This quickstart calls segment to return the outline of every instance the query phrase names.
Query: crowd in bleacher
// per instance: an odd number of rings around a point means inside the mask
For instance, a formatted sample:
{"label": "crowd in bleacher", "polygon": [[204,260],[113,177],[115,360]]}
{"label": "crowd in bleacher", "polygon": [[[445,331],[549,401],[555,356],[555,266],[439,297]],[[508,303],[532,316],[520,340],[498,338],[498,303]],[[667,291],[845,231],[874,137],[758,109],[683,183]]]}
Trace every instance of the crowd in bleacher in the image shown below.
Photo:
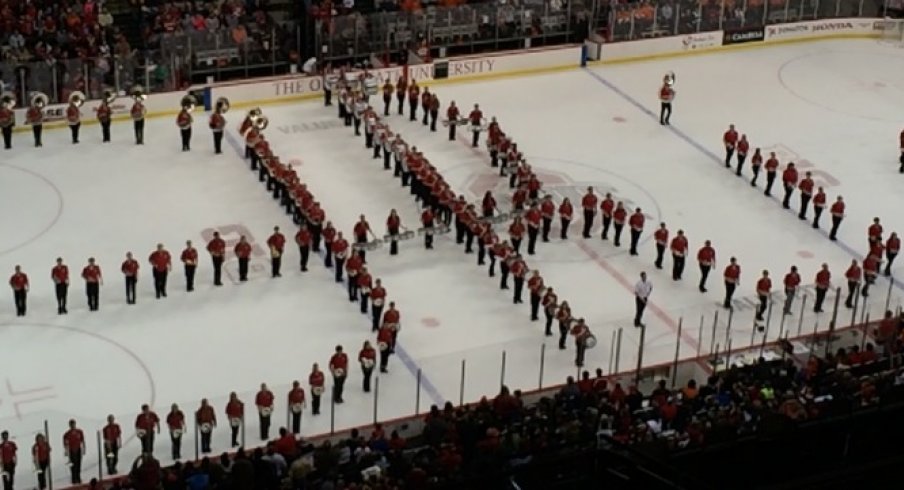
{"label": "crowd in bleacher", "polygon": [[601,443],[642,444],[656,442],[675,450],[721,443],[758,432],[762,426],[805,422],[878,404],[884,398],[904,401],[904,374],[899,357],[904,350],[904,320],[889,314],[869,335],[869,341],[844,345],[829,355],[813,355],[802,361],[792,352],[768,361],[762,358],[753,364],[726,368],[699,384],[692,379],[676,390],[664,379],[646,394],[633,385],[625,386],[597,370],[595,377],[585,370],[578,381],[570,377],[556,393],[527,404],[520,393],[502,386],[499,394],[472,405],[433,407],[424,417],[424,432],[409,441],[376,425],[366,435],[356,430],[338,443],[310,444],[281,429],[280,437],[265,448],[161,469],[156,461],[139,461],[131,473],[131,483],[119,482],[113,488],[212,489],[408,489],[477,487],[472,481],[479,475],[488,488],[497,488],[506,470],[580,451],[593,451]]}

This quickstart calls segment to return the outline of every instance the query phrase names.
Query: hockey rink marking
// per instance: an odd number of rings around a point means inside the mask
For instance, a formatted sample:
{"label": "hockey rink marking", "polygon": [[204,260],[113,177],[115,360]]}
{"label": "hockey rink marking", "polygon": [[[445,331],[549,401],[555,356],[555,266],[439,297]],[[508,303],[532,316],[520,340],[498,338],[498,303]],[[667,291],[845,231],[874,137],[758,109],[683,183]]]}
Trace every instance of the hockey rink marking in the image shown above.
{"label": "hockey rink marking", "polygon": [[[598,82],[626,101],[658,124],[659,119],[658,115],[633,97],[608,80],[592,70],[585,67],[584,71]],[[723,165],[723,159],[698,141],[673,125],[668,125],[663,127],[708,158],[718,166]],[[832,241],[828,239],[828,232],[822,228],[814,229],[807,227],[822,236],[826,241],[835,245],[851,256],[857,259],[862,259],[863,255],[859,253],[852,247],[840,239]],[[897,289],[904,291],[904,283],[893,277],[888,278]],[[797,217],[797,210],[778,208],[782,211]],[[767,197],[776,203],[780,203],[780,198],[778,194]]]}
{"label": "hockey rink marking", "polygon": [[22,242],[0,251],[0,256],[6,255],[10,253],[32,244],[48,233],[59,221],[62,216],[64,208],[64,199],[62,193],[53,181],[34,171],[11,164],[0,164],[0,171],[7,169],[21,172],[35,178],[43,183],[56,195],[57,201],[57,208],[54,216],[46,226],[32,237],[27,239]]}

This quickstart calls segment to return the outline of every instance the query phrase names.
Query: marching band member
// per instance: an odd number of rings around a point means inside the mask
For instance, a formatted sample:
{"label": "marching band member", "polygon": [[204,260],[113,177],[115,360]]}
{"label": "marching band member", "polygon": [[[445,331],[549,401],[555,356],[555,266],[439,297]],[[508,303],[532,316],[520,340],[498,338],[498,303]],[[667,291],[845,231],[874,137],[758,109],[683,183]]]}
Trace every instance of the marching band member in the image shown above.
{"label": "marching band member", "polygon": [[375,331],[378,329],[380,320],[382,317],[385,301],[387,294],[385,289],[382,285],[382,281],[378,277],[375,281],[374,286],[370,292],[372,324],[372,330]]}
{"label": "marching band member", "polygon": [[575,364],[578,367],[583,367],[588,338],[592,335],[589,328],[586,324],[584,318],[578,318],[571,329],[571,333],[575,338],[576,353]]}
{"label": "marching band member", "polygon": [[[451,101],[450,106],[448,107],[446,112],[447,122],[449,129],[449,141],[455,141],[456,137],[456,130],[458,123],[459,114],[459,110],[454,101]],[[492,155],[492,149],[491,152]]]}
{"label": "marching band member", "polygon": [[171,405],[171,409],[166,418],[166,421],[170,436],[171,442],[171,456],[174,461],[181,460],[181,447],[182,437],[186,430],[186,426],[184,414],[175,403]]}
{"label": "marching band member", "polygon": [[195,413],[195,421],[199,431],[201,440],[200,444],[201,454],[207,454],[211,453],[211,438],[213,429],[217,427],[217,421],[215,411],[206,398],[200,401],[200,406]]}
{"label": "marching band member", "polygon": [[505,177],[509,171],[509,151],[514,144],[511,137],[504,137],[500,142],[499,141],[497,154],[495,159],[491,161],[491,166],[499,166],[499,177]]}
{"label": "marching band member", "polygon": [[389,79],[387,79],[382,87],[382,92],[384,105],[384,109],[383,113],[385,117],[390,115],[390,108],[392,97],[393,91],[394,89]]}
{"label": "marching band member", "polygon": [[703,247],[700,248],[698,252],[697,257],[701,273],[701,279],[698,288],[701,293],[707,292],[706,285],[706,281],[710,272],[715,264],[716,254],[710,240],[706,240]]}
{"label": "marching band member", "polygon": [[88,259],[88,265],[83,268],[81,276],[85,280],[86,286],[86,293],[89,311],[99,311],[99,288],[103,283],[102,273],[100,267],[95,263],[95,259],[92,257]]}
{"label": "marching band member", "polygon": [[663,78],[663,83],[659,91],[659,98],[661,103],[660,120],[660,125],[669,125],[669,122],[672,111],[672,102],[675,96],[675,91],[672,86],[673,84],[673,78],[668,74]]}
{"label": "marching band member", "polygon": [[361,123],[365,116],[365,113],[369,107],[366,102],[363,95],[359,94],[354,97],[352,105],[355,136],[360,136],[360,131]]}
{"label": "marching band member", "polygon": [[307,223],[310,229],[312,236],[312,250],[316,253],[320,253],[320,243],[324,230],[325,212],[321,207],[319,202],[312,199],[307,215]]}
{"label": "marching band member", "polygon": [[332,66],[328,64],[323,73],[323,77],[322,81],[324,89],[324,106],[327,107],[332,105],[332,93],[335,88],[338,81],[339,77],[332,68]]}
{"label": "marching band member", "polygon": [[401,177],[403,172],[403,162],[407,156],[407,145],[402,139],[400,134],[396,134],[394,139],[391,144],[391,146],[395,164],[393,173],[394,177]]}
{"label": "marching band member", "polygon": [[[333,241],[330,247],[335,258],[335,282],[342,282],[343,278],[343,272],[345,269],[345,264],[348,253],[349,244],[343,237],[342,232],[337,232]],[[331,227],[330,223],[328,223],[328,227]]]}
{"label": "marching band member", "polygon": [[565,350],[565,341],[568,337],[569,326],[571,323],[571,307],[569,306],[567,301],[563,301],[556,310],[556,319],[559,323],[559,350]]}
{"label": "marching band member", "polygon": [[244,423],[244,404],[237,396],[236,392],[231,392],[229,396],[229,400],[226,406],[225,411],[231,430],[231,447],[239,447],[239,433],[240,429]]}
{"label": "marching band member", "polygon": [[634,256],[638,255],[637,248],[645,221],[645,218],[639,206],[630,217],[628,222],[630,229],[630,255]]}
{"label": "marching band member", "polygon": [[614,246],[619,247],[620,245],[620,239],[622,231],[626,223],[627,217],[627,211],[624,207],[624,205],[620,200],[617,204],[612,216],[614,231]]}
{"label": "marching band member", "polygon": [[349,296],[349,301],[353,302],[358,300],[358,276],[363,266],[363,262],[358,254],[353,254],[345,260],[345,270],[348,277],[347,289]]}
{"label": "marching band member", "polygon": [[[254,108],[248,112],[239,127],[239,134],[245,136],[247,131],[254,127],[254,123],[251,115],[258,114],[261,112],[259,108]],[[252,158],[252,145],[246,137],[245,154],[245,158]]]}
{"label": "marching band member", "polygon": [[404,104],[405,96],[408,90],[408,82],[406,76],[402,75],[399,79],[396,85],[396,94],[398,105],[398,115],[403,115]]}
{"label": "marching band member", "polygon": [[[330,221],[327,221],[322,231],[322,235],[324,240],[325,250],[325,258],[324,263],[325,267],[329,268],[333,266],[334,251],[333,251],[336,240],[343,238],[339,232],[337,237],[337,232]],[[336,282],[341,282],[341,272],[338,272],[336,278]],[[347,241],[344,246],[347,250]]]}
{"label": "marching band member", "polygon": [[51,449],[44,434],[39,433],[35,435],[35,441],[32,447],[32,458],[38,481],[38,490],[45,490],[47,487],[47,470],[50,465],[50,457]]}
{"label": "marching band member", "polygon": [[750,183],[751,187],[755,187],[763,162],[763,159],[760,148],[755,148],[754,153],[751,158],[751,168],[753,176]]}
{"label": "marching band member", "polygon": [[567,239],[567,235],[570,224],[573,218],[573,207],[567,196],[559,206],[558,211],[560,219],[561,232],[560,233],[560,239],[565,240]]}
{"label": "marching band member", "polygon": [[164,248],[163,244],[158,244],[156,250],[152,252],[148,259],[152,269],[152,274],[154,281],[156,298],[166,297],[166,286],[168,273],[171,269],[171,254]]}
{"label": "marching band member", "polygon": [[345,127],[352,127],[351,93],[350,89],[346,85],[343,76],[340,81],[338,100],[338,106],[339,116],[343,121]]}
{"label": "marching band member", "polygon": [[473,228],[474,224],[478,221],[476,210],[473,204],[468,204],[462,216],[462,223],[465,230],[465,253],[467,254],[474,253],[472,248],[475,235]]}
{"label": "marching band member", "polygon": [[389,308],[383,315],[383,325],[388,326],[391,331],[391,342],[389,345],[389,352],[393,354],[397,341],[398,334],[400,330],[400,312],[396,309],[396,305],[393,301],[389,303]]}
{"label": "marching band member", "polygon": [[528,242],[527,251],[529,255],[534,255],[537,239],[539,235],[542,218],[542,215],[537,204],[532,204],[531,206],[525,214],[525,219],[527,223]]}
{"label": "marching band member", "polygon": [[305,407],[305,394],[304,390],[301,386],[299,381],[295,380],[292,384],[292,388],[288,394],[287,401],[291,414],[291,429],[293,434],[299,434],[301,422],[301,415]]}
{"label": "marching band member", "polygon": [[429,116],[432,97],[429,87],[425,87],[420,97],[421,105],[423,113],[422,124],[426,127],[429,123]]}
{"label": "marching band member", "polygon": [[100,124],[102,131],[102,142],[106,143],[110,141],[111,109],[106,97],[101,100],[100,106],[96,110],[96,116]]}
{"label": "marching band member", "polygon": [[358,254],[363,262],[366,262],[366,253],[364,247],[368,242],[368,236],[376,238],[371,228],[364,215],[363,214],[359,216],[359,221],[354,225],[353,232],[355,240],[355,244],[358,245]]}
{"label": "marching band member", "polygon": [[490,257],[489,276],[492,277],[495,275],[494,267],[498,259],[500,267],[500,273],[501,277],[500,284],[500,289],[508,289],[507,280],[509,271],[508,266],[508,259],[510,255],[514,253],[508,241],[503,241],[495,244],[491,252]]}
{"label": "marching band member", "polygon": [[400,228],[405,229],[401,224],[401,221],[396,210],[392,209],[388,218],[387,219],[387,233],[390,237],[390,255],[398,255],[398,244]]}
{"label": "marching band member", "polygon": [[34,139],[34,147],[42,147],[42,135],[44,115],[43,112],[43,104],[38,100],[33,100],[26,112],[26,124],[31,125]]}
{"label": "marching band member", "polygon": [[274,396],[265,383],[262,383],[258,392],[255,397],[255,404],[258,410],[260,430],[260,439],[266,442],[269,438],[269,432],[271,421],[271,417],[274,406]]}
{"label": "marching band member", "polygon": [[490,218],[494,216],[497,206],[497,202],[491,191],[487,190],[482,200],[481,206],[482,210],[482,217],[486,218]]}
{"label": "marching band member", "polygon": [[546,321],[545,326],[545,336],[553,336],[551,328],[552,328],[553,319],[555,318],[558,306],[558,298],[552,287],[547,287],[541,301],[542,308],[543,306]]}
{"label": "marching band member", "polygon": [[389,358],[392,353],[393,337],[393,329],[389,324],[385,323],[378,329],[377,338],[377,344],[380,350],[380,373],[388,373],[388,364]]}
{"label": "marching band member", "polygon": [[777,170],[779,166],[778,160],[776,157],[775,152],[770,152],[770,158],[766,162],[764,166],[766,171],[766,186],[764,191],[764,195],[771,196],[771,190],[777,175]]}
{"label": "marching band member", "polygon": [[67,314],[67,305],[69,281],[69,270],[68,266],[64,264],[62,258],[56,258],[56,264],[51,271],[51,277],[54,283],[55,289],[55,293],[58,309],[58,315]]}
{"label": "marching band member", "polygon": [[311,388],[312,400],[312,415],[320,415],[320,409],[321,397],[324,391],[325,381],[325,377],[323,373],[319,368],[318,363],[314,363],[308,379]]}
{"label": "marching band member", "polygon": [[226,243],[220,236],[218,231],[213,231],[213,238],[208,243],[206,248],[211,256],[214,273],[214,286],[222,286],[221,276],[222,268],[225,258],[225,253]]}
{"label": "marching band member", "polygon": [[508,268],[514,280],[513,303],[516,304],[523,303],[522,297],[522,292],[524,284],[524,279],[527,272],[527,266],[521,257],[521,256],[517,251],[510,257]]}
{"label": "marching band member", "polygon": [[735,128],[734,124],[730,124],[728,130],[723,135],[723,145],[724,145],[726,154],[724,163],[727,168],[731,167],[730,161],[735,151],[735,149],[738,139],[738,134]]}
{"label": "marching band member", "polygon": [[372,277],[367,268],[367,267],[362,266],[359,271],[356,278],[357,288],[360,293],[360,310],[362,314],[367,314],[370,295],[373,285]]}
{"label": "marching band member", "polygon": [[153,454],[154,446],[155,432],[159,434],[160,430],[159,418],[155,412],[154,413],[146,403],[141,406],[141,411],[137,416],[134,425],[135,430],[138,437],[141,442],[142,453]]}
{"label": "marching band member", "polygon": [[198,256],[198,251],[193,246],[190,240],[186,242],[186,248],[181,252],[180,259],[184,266],[184,271],[186,282],[186,291],[189,292],[193,291],[194,287],[194,279],[197,266]]}
{"label": "marching band member", "polygon": [[0,130],[2,132],[4,143],[4,147],[7,151],[12,148],[12,135],[15,124],[15,114],[13,110],[15,100],[13,96],[8,95],[4,95],[2,101],[0,101]]}
{"label": "marching band member", "polygon": [[224,111],[224,108],[220,102],[218,102],[215,111],[210,117],[209,126],[212,132],[214,144],[215,154],[222,154],[222,143],[226,121],[223,115]]}
{"label": "marching band member", "polygon": [[[593,222],[596,210],[596,207],[598,200],[594,192],[592,187],[588,187],[587,192],[582,198],[582,203],[584,223],[582,236],[585,238],[590,238],[590,232]],[[603,238],[605,241],[607,228],[605,222],[605,215],[604,220]]]}
{"label": "marching band member", "polygon": [[[384,170],[391,170],[391,159],[393,152],[393,134],[387,126],[380,132],[380,140],[379,142],[382,150]],[[378,149],[374,151],[377,153]]]}
{"label": "marching band member", "polygon": [[250,257],[251,256],[252,248],[246,237],[242,235],[239,241],[234,248],[234,253],[237,255],[238,263],[239,281],[246,282],[248,273]]}
{"label": "marching band member", "polygon": [[431,96],[429,103],[430,121],[430,128],[431,132],[436,132],[436,125],[441,104],[439,98],[434,92]]}
{"label": "marching band member", "polygon": [[[365,136],[365,148],[372,148],[376,147],[378,152],[378,145],[374,144],[377,121],[375,111],[368,105],[362,110],[362,117],[364,122]],[[375,153],[375,158],[378,156]]]}
{"label": "marching band member", "polygon": [[23,317],[26,315],[26,305],[27,295],[29,288],[29,281],[27,275],[21,271],[21,266],[16,265],[14,269],[14,273],[10,278],[9,283],[14,293],[14,300],[16,308],[16,316]]}
{"label": "marching band member", "polygon": [[477,147],[479,140],[480,127],[483,117],[482,111],[479,109],[479,105],[475,104],[473,109],[470,113],[468,117],[471,127],[472,135],[472,147]]}
{"label": "marching band member", "polygon": [[539,321],[539,310],[542,298],[542,291],[544,288],[544,282],[538,270],[533,270],[530,277],[527,282],[530,299],[530,317],[531,321]]}
{"label": "marching band member", "polygon": [[363,377],[363,391],[366,393],[370,393],[371,379],[374,367],[376,363],[376,350],[371,345],[369,341],[365,340],[363,344],[362,348],[359,352],[358,359],[360,365],[362,369]]}
{"label": "marching band member", "polygon": [[410,121],[416,121],[416,113],[417,111],[420,93],[420,88],[418,85],[416,80],[412,80],[410,85],[408,88],[408,95],[410,110]]}
{"label": "marching band member", "polygon": [[340,404],[344,402],[343,397],[344,384],[347,378],[348,360],[347,356],[343,351],[342,345],[336,345],[335,352],[331,357],[329,363],[329,368],[334,380],[333,391],[333,399],[334,403]]}
{"label": "marching band member", "polygon": [[739,141],[737,143],[737,158],[736,175],[741,176],[742,169],[748,153],[749,149],[749,142],[747,139],[746,134],[741,134]]}
{"label": "marching band member", "polygon": [[141,94],[133,94],[134,102],[130,110],[130,115],[133,121],[134,132],[136,140],[136,145],[143,145],[144,131],[146,112],[146,108],[143,104]]}
{"label": "marching band member", "polygon": [[181,110],[177,117],[177,126],[179,127],[180,131],[182,146],[182,151],[190,151],[191,129],[193,118],[190,112],[190,108],[183,105]]}
{"label": "marching band member", "polygon": [[80,121],[81,115],[79,107],[82,101],[76,97],[70,97],[68,105],[66,109],[66,117],[67,123],[70,129],[72,141],[73,144],[79,144],[79,139]]}
{"label": "marching band member", "polygon": [[732,309],[731,300],[738,284],[741,271],[740,267],[737,263],[737,259],[734,257],[729,258],[729,265],[727,265],[723,273],[723,277],[725,286],[725,298],[722,306],[727,309]]}
{"label": "marching band member", "polygon": [[300,269],[303,273],[307,271],[307,265],[309,257],[312,240],[312,235],[308,228],[305,224],[302,224],[295,236],[295,241],[299,248],[300,258]]}
{"label": "marching band member", "polygon": [[819,228],[819,219],[825,208],[826,207],[827,197],[823,187],[817,187],[817,191],[813,198],[814,216],[812,224],[812,228],[817,229]]}
{"label": "marching band member", "polygon": [[433,243],[435,230],[434,215],[431,209],[425,207],[421,214],[421,223],[423,228],[425,249],[433,249]]}
{"label": "marching band member", "polygon": [[491,167],[498,167],[498,157],[500,150],[500,146],[505,139],[504,135],[501,131],[495,117],[493,117],[488,127],[488,131],[487,144],[491,159]]}
{"label": "marching band member", "polygon": [[281,260],[286,240],[284,235],[279,231],[279,227],[275,225],[273,233],[267,240],[267,244],[271,254],[271,277],[275,278],[280,276]]}
{"label": "marching band member", "polygon": [[516,254],[520,252],[520,247],[526,228],[523,223],[521,217],[516,215],[508,229],[510,242]]}
{"label": "marching band member", "polygon": [[688,250],[688,241],[682,229],[677,230],[677,236],[673,238],[670,244],[670,249],[673,259],[673,267],[672,276],[674,281],[681,280],[685,265],[686,257]]}
{"label": "marching band member", "polygon": [[491,223],[484,221],[478,222],[479,229],[477,234],[478,244],[478,265],[485,265],[485,257],[489,251],[492,260],[492,246],[497,242],[498,238],[494,232]]}
{"label": "marching band member", "polygon": [[854,296],[861,284],[862,275],[862,271],[856,259],[852,260],[850,267],[845,271],[845,276],[847,280],[848,290],[848,294],[845,303],[845,307],[849,309],[853,308]]}
{"label": "marching band member", "polygon": [[102,436],[104,447],[104,452],[107,471],[107,475],[115,475],[118,473],[117,469],[119,449],[122,447],[121,430],[120,426],[116,423],[113,415],[108,415],[107,419],[107,423],[102,430]]}
{"label": "marching band member", "polygon": [[70,470],[70,480],[73,485],[81,484],[81,463],[86,450],[84,433],[81,429],[77,428],[75,419],[70,419],[68,423],[69,429],[64,433],[63,437],[64,455],[68,462]]}

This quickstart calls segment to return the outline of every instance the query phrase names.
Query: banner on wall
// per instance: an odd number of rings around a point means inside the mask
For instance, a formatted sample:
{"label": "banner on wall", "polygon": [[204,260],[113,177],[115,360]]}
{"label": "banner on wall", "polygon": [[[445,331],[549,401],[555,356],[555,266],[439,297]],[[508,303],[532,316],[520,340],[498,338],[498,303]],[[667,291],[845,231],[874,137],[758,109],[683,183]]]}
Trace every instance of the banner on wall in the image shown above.
{"label": "banner on wall", "polygon": [[851,33],[858,31],[870,30],[868,24],[864,22],[862,28],[859,21],[853,21],[849,19],[830,19],[828,20],[822,20],[776,25],[766,27],[765,36],[765,40],[771,41],[794,38],[822,36],[837,33]]}
{"label": "banner on wall", "polygon": [[748,28],[725,31],[723,37],[722,45],[731,45],[754,42],[761,42],[765,40],[765,33],[763,27],[756,27],[754,28]]}

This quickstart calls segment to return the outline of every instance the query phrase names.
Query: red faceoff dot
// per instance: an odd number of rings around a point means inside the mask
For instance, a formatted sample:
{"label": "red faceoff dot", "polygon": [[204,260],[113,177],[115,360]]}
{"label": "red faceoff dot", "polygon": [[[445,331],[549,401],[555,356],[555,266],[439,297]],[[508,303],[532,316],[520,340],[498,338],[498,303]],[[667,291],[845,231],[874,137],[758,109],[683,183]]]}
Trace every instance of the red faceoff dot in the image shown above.
{"label": "red faceoff dot", "polygon": [[421,319],[421,324],[426,327],[431,328],[435,328],[439,326],[440,326],[440,322],[437,318],[431,317],[426,317]]}

